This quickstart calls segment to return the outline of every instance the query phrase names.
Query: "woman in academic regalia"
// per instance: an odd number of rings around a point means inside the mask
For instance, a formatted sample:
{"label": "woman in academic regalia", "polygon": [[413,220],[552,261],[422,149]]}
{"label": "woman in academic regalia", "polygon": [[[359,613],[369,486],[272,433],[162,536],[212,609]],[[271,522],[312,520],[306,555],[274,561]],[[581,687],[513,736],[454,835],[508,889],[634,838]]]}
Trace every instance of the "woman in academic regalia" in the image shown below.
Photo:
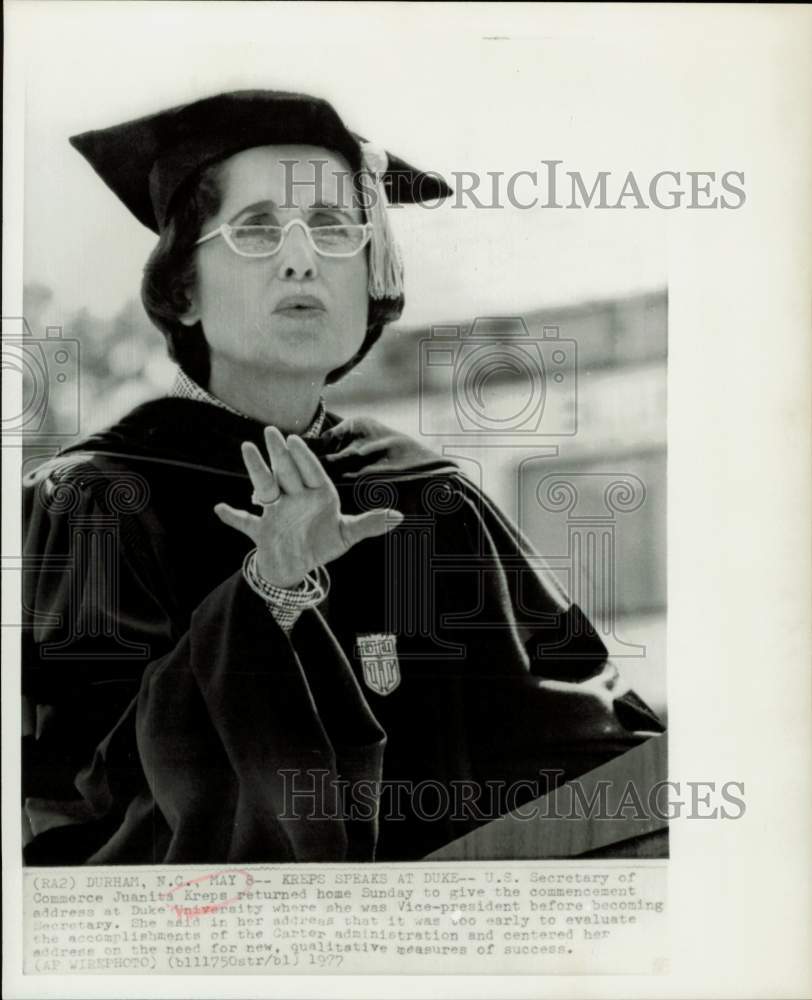
{"label": "woman in academic regalia", "polygon": [[445,197],[449,187],[357,137],[319,98],[267,91],[232,92],[72,139],[73,144],[158,242],[145,268],[141,297],[180,368],[170,396],[140,406],[115,426],[72,447],[28,477],[25,497],[26,575],[23,687],[33,722],[23,764],[29,864],[162,862],[404,860],[418,858],[520,803],[511,783],[575,777],[641,741],[660,722],[621,682],[593,628],[547,573],[523,537],[456,466],[375,421],[341,420],[323,407],[323,389],[357,365],[403,308],[402,270],[384,205]]}

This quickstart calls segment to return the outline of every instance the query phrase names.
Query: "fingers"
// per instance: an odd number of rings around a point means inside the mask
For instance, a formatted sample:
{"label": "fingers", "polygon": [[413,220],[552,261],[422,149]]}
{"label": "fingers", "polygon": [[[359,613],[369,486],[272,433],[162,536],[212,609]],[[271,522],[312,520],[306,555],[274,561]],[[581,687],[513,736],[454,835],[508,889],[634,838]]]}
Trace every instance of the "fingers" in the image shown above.
{"label": "fingers", "polygon": [[325,460],[332,463],[353,456],[365,456],[388,449],[398,442],[399,437],[391,428],[369,417],[346,419],[322,434],[322,439],[340,444],[338,450],[325,455]]}
{"label": "fingers", "polygon": [[214,512],[223,523],[243,533],[253,540],[256,540],[257,529],[261,519],[245,511],[235,509],[224,503],[220,503],[214,506]]}
{"label": "fingers", "polygon": [[394,529],[403,521],[404,515],[394,508],[372,510],[359,515],[346,515],[341,518],[340,525],[341,535],[348,549],[361,540],[382,535]]}
{"label": "fingers", "polygon": [[352,435],[354,423],[353,418],[346,418],[341,420],[334,426],[323,431],[321,435],[322,440],[329,441],[342,439],[346,435]]}
{"label": "fingers", "polygon": [[243,460],[252,483],[256,496],[265,502],[271,502],[279,496],[280,488],[256,445],[251,442],[243,442],[241,449]]}
{"label": "fingers", "polygon": [[301,438],[296,435],[290,435],[287,441],[288,450],[296,465],[304,485],[309,488],[318,488],[330,484],[330,480],[320,462]]}
{"label": "fingers", "polygon": [[281,493],[290,494],[300,493],[306,488],[319,488],[330,484],[330,480],[317,458],[299,436],[291,434],[286,440],[277,428],[270,426],[265,428],[265,439],[272,467],[271,470],[254,442],[243,442],[241,448],[244,462],[257,497],[266,502],[273,502]]}
{"label": "fingers", "polygon": [[395,435],[386,437],[373,439],[357,439],[337,452],[326,454],[325,459],[331,462],[351,456],[364,456],[386,450],[399,441]]}
{"label": "fingers", "polygon": [[334,426],[322,432],[321,438],[326,440],[343,439],[346,435],[355,438],[362,438],[379,437],[385,434],[394,433],[392,429],[378,420],[368,416],[356,416],[341,420]]}
{"label": "fingers", "polygon": [[270,426],[265,428],[265,440],[271,460],[273,471],[279,484],[284,492],[290,494],[301,492],[305,487],[298,468],[291,455],[281,433],[277,428]]}

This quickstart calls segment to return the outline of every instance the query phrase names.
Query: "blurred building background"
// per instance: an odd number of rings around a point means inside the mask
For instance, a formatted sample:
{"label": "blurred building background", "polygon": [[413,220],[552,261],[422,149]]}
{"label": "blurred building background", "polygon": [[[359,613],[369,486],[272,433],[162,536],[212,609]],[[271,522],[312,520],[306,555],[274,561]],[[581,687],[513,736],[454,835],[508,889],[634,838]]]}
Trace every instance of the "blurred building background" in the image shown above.
{"label": "blurred building background", "polygon": [[[342,415],[370,414],[454,458],[521,527],[563,583],[602,628],[605,642],[640,695],[665,713],[667,296],[663,289],[641,294],[523,311],[522,316],[480,317],[462,316],[431,325],[391,327],[364,363],[328,391],[327,407]],[[26,329],[4,330],[4,338],[19,336],[19,367],[24,376],[24,414],[4,414],[5,429],[16,421],[25,432],[27,469],[82,435],[109,424],[140,403],[166,392],[175,374],[160,334],[150,323],[137,299],[130,300],[110,320],[81,309],[55,326],[50,288],[33,282],[25,287]]]}

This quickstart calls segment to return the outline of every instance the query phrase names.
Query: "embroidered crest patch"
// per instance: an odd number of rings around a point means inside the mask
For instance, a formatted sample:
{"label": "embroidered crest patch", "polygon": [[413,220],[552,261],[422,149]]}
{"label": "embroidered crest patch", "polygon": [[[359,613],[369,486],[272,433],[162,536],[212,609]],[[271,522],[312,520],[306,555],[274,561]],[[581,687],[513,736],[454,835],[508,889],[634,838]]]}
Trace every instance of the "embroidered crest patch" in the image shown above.
{"label": "embroidered crest patch", "polygon": [[367,686],[376,693],[383,696],[391,693],[399,686],[401,679],[396,647],[396,635],[386,633],[374,633],[357,636],[357,652],[362,664],[364,680]]}

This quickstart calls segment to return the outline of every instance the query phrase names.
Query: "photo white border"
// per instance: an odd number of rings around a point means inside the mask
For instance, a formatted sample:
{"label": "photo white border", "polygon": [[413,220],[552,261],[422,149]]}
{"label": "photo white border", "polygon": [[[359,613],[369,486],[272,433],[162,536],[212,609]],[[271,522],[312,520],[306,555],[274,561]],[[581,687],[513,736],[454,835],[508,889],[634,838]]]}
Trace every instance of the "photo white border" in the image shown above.
{"label": "photo white border", "polygon": [[[375,5],[374,20],[431,17],[432,31],[455,30],[462,15],[485,32],[518,34],[537,16],[541,30],[619,41],[639,40],[641,54],[680,52],[684,73],[676,73],[673,59],[661,68],[674,73],[673,103],[661,111],[672,126],[671,152],[685,169],[746,169],[748,202],[739,212],[672,213],[669,231],[669,706],[672,779],[744,780],[747,814],[739,822],[675,821],[671,829],[670,913],[672,965],[659,977],[489,978],[391,978],[125,977],[19,977],[20,834],[18,825],[19,717],[11,631],[3,628],[3,751],[4,995],[10,997],[78,996],[321,997],[666,997],[799,996],[812,989],[809,872],[812,741],[810,737],[810,319],[812,204],[812,143],[808,46],[812,10],[801,6],[555,5],[523,12],[515,5],[407,5]],[[6,5],[3,316],[20,315],[22,242],[23,66],[30,55],[21,45],[21,18],[41,5],[14,0]],[[18,515],[19,476],[13,449],[3,448],[4,552],[13,551]],[[20,591],[4,580],[3,610],[16,607]]]}

